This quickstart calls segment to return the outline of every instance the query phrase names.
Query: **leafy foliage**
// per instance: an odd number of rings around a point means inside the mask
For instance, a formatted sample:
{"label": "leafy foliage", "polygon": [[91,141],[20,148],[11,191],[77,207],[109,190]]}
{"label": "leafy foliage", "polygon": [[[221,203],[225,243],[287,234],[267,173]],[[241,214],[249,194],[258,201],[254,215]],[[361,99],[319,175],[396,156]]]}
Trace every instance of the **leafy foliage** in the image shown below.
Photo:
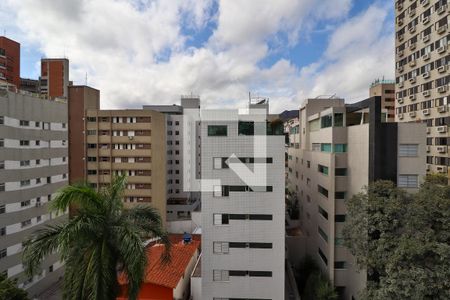
{"label": "leafy foliage", "polygon": [[0,300],[29,300],[27,293],[23,290],[17,287],[17,280],[12,280],[8,279],[6,275],[2,274],[0,274]]}
{"label": "leafy foliage", "polygon": [[410,194],[396,187],[391,181],[380,181],[373,183],[366,188],[364,193],[357,194],[347,202],[348,216],[343,232],[345,243],[355,257],[360,268],[367,270],[368,276],[367,287],[362,296],[367,299],[450,299],[450,227],[450,187],[441,178],[434,176],[428,178],[416,194]]}
{"label": "leafy foliage", "polygon": [[170,250],[170,244],[167,233],[163,228],[161,217],[154,208],[147,206],[137,206],[127,210],[123,208],[122,197],[126,182],[125,175],[114,178],[109,187],[97,192],[86,184],[76,184],[65,187],[58,194],[51,204],[50,211],[55,212],[67,211],[69,207],[73,206],[77,208],[76,214],[66,222],[48,226],[35,232],[25,244],[23,255],[23,262],[27,273],[31,275],[35,273],[43,259],[50,254],[57,251],[65,263],[64,294],[64,299],[115,299],[118,289],[117,275],[118,271],[124,271],[128,280],[128,291],[130,299],[136,299],[144,274],[147,263],[147,259],[144,242],[148,237],[160,237],[162,242],[166,245],[166,259]]}

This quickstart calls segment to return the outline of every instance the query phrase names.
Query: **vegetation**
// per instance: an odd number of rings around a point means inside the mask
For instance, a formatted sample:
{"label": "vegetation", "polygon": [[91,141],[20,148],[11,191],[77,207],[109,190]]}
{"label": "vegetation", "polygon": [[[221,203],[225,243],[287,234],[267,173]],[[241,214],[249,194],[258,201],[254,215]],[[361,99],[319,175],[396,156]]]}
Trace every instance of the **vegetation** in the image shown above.
{"label": "vegetation", "polygon": [[297,199],[294,199],[294,197],[292,193],[288,193],[287,195],[286,193],[286,210],[291,220],[298,220],[299,218],[300,211],[299,208],[299,204]]}
{"label": "vegetation", "polygon": [[366,187],[364,192],[356,195],[347,202],[348,216],[343,232],[345,244],[356,258],[358,265],[368,273],[368,284],[361,296],[365,299],[450,299],[450,231],[450,188],[447,184],[447,179],[437,175],[427,176],[425,182],[416,194],[410,194],[396,187],[391,181],[378,181]]}
{"label": "vegetation", "polygon": [[66,222],[50,225],[34,233],[30,239],[26,242],[23,253],[23,262],[27,273],[31,275],[37,271],[42,260],[48,255],[57,250],[65,264],[64,287],[64,299],[115,299],[119,287],[117,279],[118,272],[123,271],[128,280],[128,291],[130,299],[136,299],[146,269],[147,259],[144,242],[147,237],[160,237],[162,242],[166,245],[166,258],[168,259],[170,244],[167,234],[163,228],[161,217],[156,210],[148,206],[139,206],[129,209],[123,209],[122,198],[126,182],[125,175],[113,179],[109,187],[97,192],[86,184],[78,184],[67,186],[61,190],[51,204],[50,209],[53,213],[65,211],[72,206],[76,207],[78,213]]}
{"label": "vegetation", "polygon": [[334,300],[338,298],[338,296],[333,286],[327,277],[321,272],[320,268],[315,260],[310,256],[306,256],[300,263],[296,269],[296,278],[298,289],[302,299],[309,300]]}
{"label": "vegetation", "polygon": [[17,287],[17,280],[9,280],[5,274],[0,274],[0,300],[29,300],[27,293],[23,290]]}

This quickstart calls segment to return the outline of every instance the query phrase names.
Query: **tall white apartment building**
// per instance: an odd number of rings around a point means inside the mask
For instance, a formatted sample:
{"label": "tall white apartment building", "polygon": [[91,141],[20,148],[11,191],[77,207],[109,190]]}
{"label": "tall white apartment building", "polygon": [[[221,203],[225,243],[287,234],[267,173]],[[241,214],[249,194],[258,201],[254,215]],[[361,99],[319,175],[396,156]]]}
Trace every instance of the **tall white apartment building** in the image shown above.
{"label": "tall white apartment building", "polygon": [[448,0],[396,0],[395,11],[396,21],[395,25],[396,37],[395,43],[396,49],[396,121],[401,122],[423,122],[427,124],[427,171],[446,174],[450,178],[450,159],[449,155],[450,137],[450,38],[450,4]]}
{"label": "tall white apartment building", "polygon": [[284,192],[284,166],[285,162],[283,126],[282,122],[267,119],[268,99],[257,103],[250,103],[250,110],[243,114],[236,110],[214,110],[201,112],[201,153],[202,207],[202,259],[201,263],[202,287],[202,300],[242,299],[277,300],[284,299],[285,215]]}
{"label": "tall white apartment building", "polygon": [[184,180],[183,176],[184,172],[184,165],[195,165],[198,159],[194,162],[185,164],[183,152],[184,131],[183,120],[183,110],[188,109],[200,109],[200,100],[198,96],[181,96],[181,105],[147,105],[143,106],[143,110],[153,110],[165,114],[166,118],[166,126],[167,130],[166,134],[167,164],[167,180],[166,184],[167,190],[167,220],[172,221],[177,220],[190,219],[193,211],[200,207],[200,193],[191,191],[183,185]]}
{"label": "tall white apartment building", "polygon": [[347,248],[343,246],[342,231],[347,215],[346,199],[362,191],[363,187],[376,180],[390,180],[406,190],[416,191],[425,174],[425,123],[387,123],[389,109],[382,109],[382,98],[377,96],[352,104],[345,104],[344,99],[308,99],[300,109],[298,126],[290,129],[288,156],[288,174],[287,187],[291,194],[300,204],[300,227],[306,238],[306,252],[316,259],[323,271],[335,286],[341,299],[350,300],[358,299],[358,292],[365,287],[367,280],[367,272],[360,270]]}
{"label": "tall white apartment building", "polygon": [[48,212],[48,204],[54,196],[56,191],[68,183],[67,103],[45,100],[20,93],[11,92],[4,88],[0,88],[0,271],[10,278],[18,279],[18,285],[28,291],[30,296],[34,297],[53,284],[63,275],[63,269],[57,255],[51,255],[43,262],[39,274],[30,278],[25,275],[22,264],[22,243],[30,234],[46,225],[52,224],[66,220],[67,214],[58,215]]}

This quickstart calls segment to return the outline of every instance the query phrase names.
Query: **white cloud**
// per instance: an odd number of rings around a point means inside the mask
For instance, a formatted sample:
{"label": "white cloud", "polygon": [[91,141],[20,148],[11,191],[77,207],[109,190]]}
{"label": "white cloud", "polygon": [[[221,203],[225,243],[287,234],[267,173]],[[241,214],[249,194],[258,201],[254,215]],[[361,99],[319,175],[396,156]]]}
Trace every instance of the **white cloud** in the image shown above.
{"label": "white cloud", "polygon": [[[320,61],[300,69],[285,59],[281,59],[269,68],[259,66],[260,61],[274,51],[273,47],[290,47],[297,44],[300,36],[306,36],[315,29],[315,24],[320,21],[342,22],[347,16],[351,7],[351,0],[262,0],[258,1],[238,0],[66,0],[8,0],[0,2],[0,16],[9,15],[9,19],[0,18],[0,28],[5,19],[24,45],[37,47],[47,56],[68,56],[71,64],[71,80],[83,85],[87,71],[89,84],[101,90],[102,108],[137,107],[143,104],[155,103],[175,103],[179,101],[179,95],[192,92],[201,95],[202,102],[209,107],[231,106],[244,103],[249,90],[271,97],[272,112],[297,107],[304,97],[322,93],[339,93],[343,96],[359,95],[375,75],[382,74],[390,75],[387,57],[392,57],[393,47],[390,34],[382,31],[386,16],[385,8],[374,6],[361,15],[347,20],[334,31],[327,50]],[[201,32],[209,22],[215,25],[212,35],[202,48],[188,48],[185,42],[192,37],[183,34],[183,27],[187,26],[190,31]],[[367,35],[365,29],[373,31]],[[217,4],[218,11],[212,11]]]}

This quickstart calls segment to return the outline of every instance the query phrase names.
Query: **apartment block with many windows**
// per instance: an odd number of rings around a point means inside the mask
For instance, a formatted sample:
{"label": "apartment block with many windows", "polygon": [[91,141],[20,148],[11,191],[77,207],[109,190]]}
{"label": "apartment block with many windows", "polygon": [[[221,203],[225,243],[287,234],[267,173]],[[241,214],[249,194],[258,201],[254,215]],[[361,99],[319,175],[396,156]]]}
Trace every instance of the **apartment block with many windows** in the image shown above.
{"label": "apartment block with many windows", "polygon": [[4,36],[0,36],[0,81],[5,81],[10,84],[14,85],[18,89],[20,85],[20,45],[19,43]]}
{"label": "apartment block with many windows", "polygon": [[399,186],[411,191],[416,190],[422,181],[425,174],[425,123],[387,123],[387,110],[381,109],[381,97],[377,96],[352,104],[345,104],[344,99],[308,99],[300,109],[298,129],[291,130],[288,153],[288,174],[287,187],[292,195],[300,204],[300,227],[306,238],[306,252],[315,258],[323,270],[331,279],[342,299],[357,299],[358,292],[365,286],[367,276],[364,271],[360,271],[349,251],[342,244],[342,229],[346,219],[346,207],[345,200],[362,191],[363,187],[373,181],[381,179],[391,180]]}
{"label": "apartment block with many windows", "polygon": [[253,112],[258,106],[252,105],[249,114],[241,114],[236,110],[201,111],[201,168],[202,190],[202,299],[208,300],[231,299],[284,299],[284,258],[285,254],[284,229],[284,146],[283,123],[269,122],[265,115],[268,109],[267,104],[261,104],[264,114]]}
{"label": "apartment block with many windows", "polygon": [[150,110],[107,110],[87,109],[84,120],[85,136],[85,161],[86,179],[97,189],[109,184],[113,176],[123,174],[127,175],[127,185],[124,196],[125,206],[132,206],[138,204],[148,204],[158,209],[165,222],[166,208],[166,143],[165,134],[166,128],[164,115],[158,112]]}
{"label": "apartment block with many windows", "polygon": [[397,0],[395,5],[396,25],[396,122],[423,122],[427,124],[427,171],[432,172],[444,173],[450,176],[449,169],[450,161],[449,157],[450,135],[449,129],[450,121],[450,104],[449,100],[450,88],[450,3],[446,0]]}
{"label": "apartment block with many windows", "polygon": [[18,279],[18,286],[27,290],[30,296],[34,297],[59,280],[63,273],[62,265],[57,255],[51,255],[44,261],[38,274],[33,277],[27,277],[24,273],[22,262],[22,249],[24,240],[32,233],[46,225],[50,225],[67,219],[67,214],[48,213],[48,203],[52,201],[57,191],[68,183],[68,154],[67,103],[63,102],[45,100],[27,95],[21,92],[15,93],[0,88],[0,271],[9,277]]}

